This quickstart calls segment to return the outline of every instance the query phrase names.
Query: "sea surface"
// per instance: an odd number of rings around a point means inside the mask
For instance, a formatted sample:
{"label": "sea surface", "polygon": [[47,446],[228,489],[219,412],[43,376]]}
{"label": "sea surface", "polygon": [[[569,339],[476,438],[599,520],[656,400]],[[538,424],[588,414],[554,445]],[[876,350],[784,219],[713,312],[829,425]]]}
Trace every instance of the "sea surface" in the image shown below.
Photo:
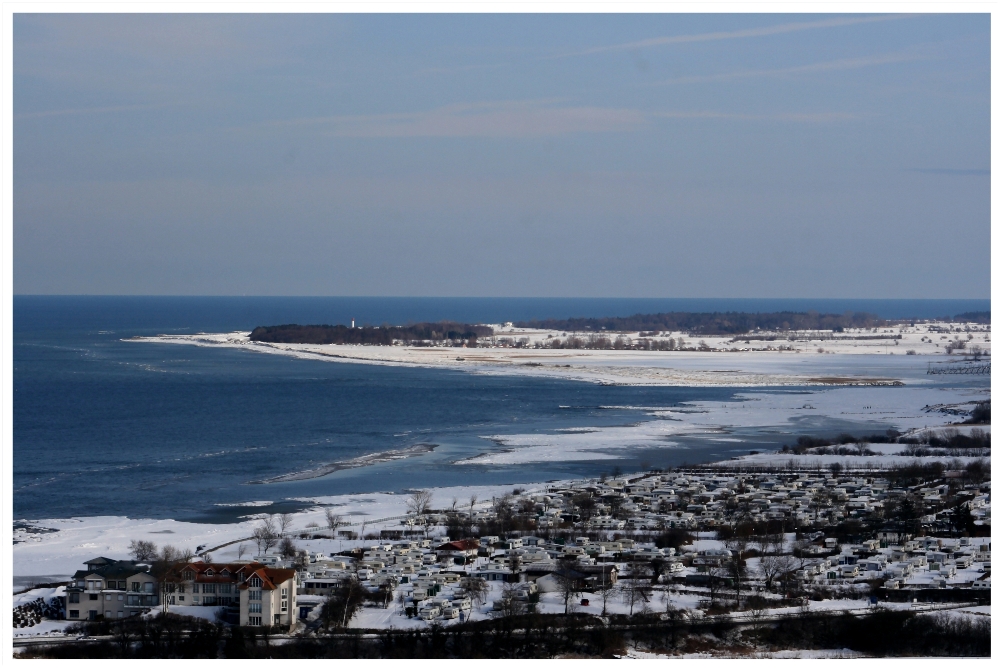
{"label": "sea surface", "polygon": [[[628,425],[649,417],[630,406],[674,406],[693,400],[730,400],[737,390],[722,388],[623,387],[513,376],[478,376],[456,371],[320,362],[236,350],[129,342],[132,336],[249,330],[257,325],[299,323],[401,324],[423,321],[497,322],[550,317],[591,317],[667,311],[869,311],[884,317],[937,317],[990,308],[989,300],[783,300],[332,298],[57,297],[14,296],[14,517],[28,519],[109,515],[229,522],[247,510],[233,504],[270,500],[276,509],[295,509],[314,496],[461,485],[523,483],[598,475],[618,466],[627,471],[720,459],[779,444],[773,432],[740,433],[741,441],[696,439],[671,449],[635,448],[615,460],[534,463],[520,466],[452,465],[457,461],[496,447],[484,435],[548,433],[558,429]],[[361,456],[420,445],[433,445],[433,451],[417,457],[336,472],[320,478],[268,484],[255,482]],[[821,421],[801,428],[835,432],[845,425]]]}

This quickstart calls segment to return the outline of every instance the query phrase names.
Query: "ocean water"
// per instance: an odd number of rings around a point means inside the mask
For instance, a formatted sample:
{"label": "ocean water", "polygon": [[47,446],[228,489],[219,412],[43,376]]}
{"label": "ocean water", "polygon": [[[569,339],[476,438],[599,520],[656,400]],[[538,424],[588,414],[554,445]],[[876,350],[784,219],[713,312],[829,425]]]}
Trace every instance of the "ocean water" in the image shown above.
{"label": "ocean water", "polygon": [[[637,410],[607,406],[674,406],[686,401],[731,399],[735,390],[720,388],[622,387],[521,377],[479,376],[452,371],[318,362],[234,350],[137,343],[122,340],[137,335],[245,330],[261,324],[363,322],[376,324],[451,319],[469,323],[548,317],[619,315],[666,310],[869,310],[888,317],[930,317],[989,308],[989,301],[877,303],[773,300],[586,300],[319,298],[47,297],[14,297],[14,518],[42,518],[107,515],[229,521],[238,513],[231,504],[265,500],[292,509],[299,497],[470,484],[514,483],[596,475],[617,466],[634,471],[642,462],[661,467],[721,458],[778,443],[772,433],[743,433],[745,442],[698,440],[673,449],[633,449],[617,460],[559,462],[514,466],[455,466],[451,463],[496,447],[482,436],[550,432],[557,429],[625,425],[649,418]],[[434,445],[434,451],[418,457],[333,473],[322,478],[269,484],[254,482],[330,463],[420,444]],[[815,430],[837,430],[842,424],[813,424]]]}

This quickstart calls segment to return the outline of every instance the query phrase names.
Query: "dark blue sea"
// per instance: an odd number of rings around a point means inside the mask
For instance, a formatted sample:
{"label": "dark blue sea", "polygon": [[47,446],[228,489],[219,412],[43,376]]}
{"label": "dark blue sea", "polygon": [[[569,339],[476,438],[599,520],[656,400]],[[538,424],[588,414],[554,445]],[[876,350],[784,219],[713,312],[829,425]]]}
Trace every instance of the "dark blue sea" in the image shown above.
{"label": "dark blue sea", "polygon": [[[663,467],[728,457],[777,443],[775,434],[745,434],[746,443],[696,441],[684,448],[628,451],[620,460],[558,462],[525,466],[455,466],[450,463],[496,447],[481,437],[493,434],[545,432],[572,427],[627,425],[647,418],[641,411],[605,406],[670,406],[693,400],[730,399],[735,390],[720,388],[624,387],[520,377],[480,376],[451,371],[319,362],[234,350],[122,341],[133,336],[248,330],[257,325],[295,323],[401,324],[423,321],[493,322],[553,317],[589,317],[670,311],[869,311],[884,317],[937,317],[990,308],[989,300],[771,300],[352,298],[61,297],[14,296],[14,517],[30,519],[100,515],[230,521],[237,511],[224,504],[269,500],[279,509],[294,509],[297,497],[458,485],[514,483],[596,475],[618,465],[627,472],[644,464]],[[316,479],[261,485],[253,481],[417,444],[435,445],[432,453],[404,460],[341,471]],[[839,429],[840,425],[814,425],[818,429]]]}

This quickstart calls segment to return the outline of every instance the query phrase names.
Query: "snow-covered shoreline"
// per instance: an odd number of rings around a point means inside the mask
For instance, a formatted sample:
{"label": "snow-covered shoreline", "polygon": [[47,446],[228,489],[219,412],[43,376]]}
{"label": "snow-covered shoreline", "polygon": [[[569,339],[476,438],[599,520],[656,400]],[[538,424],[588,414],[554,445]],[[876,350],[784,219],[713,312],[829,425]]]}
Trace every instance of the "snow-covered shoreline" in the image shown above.
{"label": "snow-covered shoreline", "polygon": [[[946,326],[963,332],[971,327],[953,323],[923,323],[915,326],[884,330],[882,334],[821,332],[763,333],[743,337],[706,336],[687,341],[688,349],[682,351],[570,349],[544,347],[564,332],[493,325],[499,341],[517,342],[524,347],[482,346],[473,349],[438,346],[371,346],[340,344],[282,344],[250,341],[250,332],[206,333],[131,338],[127,341],[233,348],[331,362],[447,369],[483,374],[523,375],[607,384],[691,387],[722,387],[888,385],[921,381],[913,377],[901,381],[886,358],[905,356],[922,366],[928,361],[938,362],[956,359],[945,354],[944,339],[961,339],[963,345],[974,345],[988,354],[991,345],[989,327],[974,324],[975,331],[941,336],[939,329]],[[841,362],[836,356],[871,356],[874,365],[855,360]],[[858,372],[867,367],[883,368],[882,373]],[[645,340],[666,339],[669,333],[660,333]],[[634,332],[621,335],[638,339],[642,333]]]}
{"label": "snow-covered shoreline", "polygon": [[[519,375],[606,384],[693,387],[740,387],[873,384],[889,385],[901,382],[896,378],[859,375],[853,378],[840,375],[789,371],[783,372],[754,368],[772,366],[770,356],[792,357],[795,353],[736,353],[746,369],[716,369],[722,353],[631,351],[478,349],[389,346],[279,344],[250,341],[248,331],[222,334],[168,335],[130,339],[137,342],[233,348],[319,361],[376,365],[444,369],[490,375]],[[732,354],[725,354],[723,366],[733,366]]]}

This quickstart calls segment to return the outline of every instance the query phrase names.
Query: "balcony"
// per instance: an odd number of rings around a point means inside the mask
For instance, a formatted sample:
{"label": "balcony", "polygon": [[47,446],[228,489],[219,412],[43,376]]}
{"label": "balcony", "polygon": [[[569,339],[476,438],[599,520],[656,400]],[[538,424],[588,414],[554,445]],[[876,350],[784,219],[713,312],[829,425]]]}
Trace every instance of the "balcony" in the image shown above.
{"label": "balcony", "polygon": [[155,594],[131,594],[131,593],[126,596],[125,608],[151,608],[159,605],[159,596]]}

